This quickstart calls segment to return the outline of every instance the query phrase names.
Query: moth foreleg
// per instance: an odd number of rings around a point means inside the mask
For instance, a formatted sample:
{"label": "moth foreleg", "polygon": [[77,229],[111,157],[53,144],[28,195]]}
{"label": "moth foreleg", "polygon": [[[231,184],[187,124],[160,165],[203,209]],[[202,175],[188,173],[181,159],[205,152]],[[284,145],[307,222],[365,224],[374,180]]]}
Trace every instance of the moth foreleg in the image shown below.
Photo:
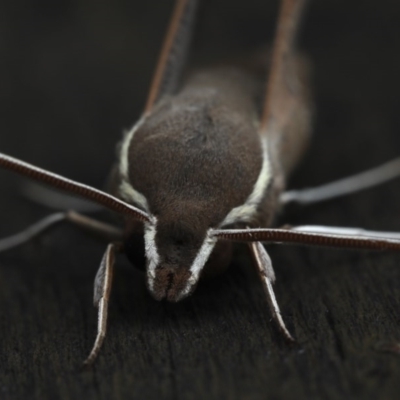
{"label": "moth foreleg", "polygon": [[97,335],[92,349],[89,355],[83,364],[88,365],[92,363],[98,355],[106,334],[108,306],[111,290],[113,274],[113,269],[115,261],[115,252],[120,249],[121,245],[117,243],[112,243],[107,246],[106,251],[103,257],[95,278],[94,285],[94,304],[98,309],[98,320]]}
{"label": "moth foreleg", "polygon": [[295,203],[305,205],[328,200],[338,197],[355,193],[362,190],[371,188],[391,180],[400,176],[400,157],[372,169],[326,184],[312,188],[308,188],[300,190],[292,190],[284,192],[281,196],[280,200],[282,204]]}
{"label": "moth foreleg", "polygon": [[273,284],[275,281],[275,275],[270,257],[261,242],[254,242],[249,244],[249,245],[259,273],[272,315],[278,325],[279,329],[287,340],[294,342],[294,339],[287,329],[282,317],[273,289]]}
{"label": "moth foreleg", "polygon": [[64,192],[60,192],[32,181],[26,181],[21,186],[20,190],[23,196],[39,205],[55,210],[74,210],[80,213],[96,213],[105,209],[99,205],[81,198],[76,197]]}
{"label": "moth foreleg", "polygon": [[16,234],[0,240],[0,252],[8,250],[23,244],[39,236],[60,223],[60,222],[67,221],[90,232],[108,239],[109,240],[117,240],[121,238],[122,234],[121,230],[113,226],[78,213],[73,211],[69,211],[65,212],[60,212],[52,214],[35,223],[24,230]]}

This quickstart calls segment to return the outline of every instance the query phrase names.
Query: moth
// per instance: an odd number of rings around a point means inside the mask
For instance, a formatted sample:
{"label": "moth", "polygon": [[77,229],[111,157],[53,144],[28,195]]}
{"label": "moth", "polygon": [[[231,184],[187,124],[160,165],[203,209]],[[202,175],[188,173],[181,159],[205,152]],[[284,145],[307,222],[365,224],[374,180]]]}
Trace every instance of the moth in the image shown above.
{"label": "moth", "polygon": [[273,289],[275,275],[271,260],[262,243],[274,243],[376,249],[400,250],[400,234],[321,226],[272,227],[277,213],[289,202],[312,203],[354,192],[400,175],[400,163],[398,159],[370,171],[319,187],[297,191],[285,191],[286,180],[304,152],[311,133],[313,102],[310,88],[308,61],[297,50],[295,40],[306,0],[281,0],[276,33],[271,50],[266,52],[262,62],[255,66],[243,64],[210,67],[192,72],[186,79],[182,77],[189,49],[198,4],[198,0],[177,0],[175,6],[142,116],[121,141],[118,160],[112,170],[108,193],[58,175],[7,155],[0,153],[0,166],[50,186],[84,198],[123,216],[124,228],[111,225],[74,211],[52,214],[23,232],[0,241],[0,251],[21,245],[64,220],[103,235],[109,242],[94,281],[94,303],[98,310],[98,324],[96,340],[85,364],[93,363],[98,354],[106,334],[107,315],[116,253],[124,253],[137,267],[145,257],[145,274],[148,290],[156,300],[179,301],[192,294],[201,277],[219,274],[229,266],[234,242],[247,242],[260,276],[272,315],[287,341],[294,340],[284,323]]}

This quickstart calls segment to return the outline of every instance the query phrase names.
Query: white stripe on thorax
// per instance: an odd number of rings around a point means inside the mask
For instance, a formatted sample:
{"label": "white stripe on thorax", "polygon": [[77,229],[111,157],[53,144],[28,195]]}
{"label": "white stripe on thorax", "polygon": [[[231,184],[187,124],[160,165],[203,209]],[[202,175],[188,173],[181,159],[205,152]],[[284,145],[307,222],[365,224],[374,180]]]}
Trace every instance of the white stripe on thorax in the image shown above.
{"label": "white stripe on thorax", "polygon": [[144,115],[124,137],[122,142],[120,155],[120,159],[119,170],[122,180],[119,188],[119,192],[123,199],[129,203],[133,203],[141,207],[148,212],[150,212],[147,200],[144,195],[135,189],[133,187],[129,179],[129,148],[135,133],[143,123],[145,119]]}
{"label": "white stripe on thorax", "polygon": [[255,184],[252,192],[246,200],[244,204],[234,208],[230,211],[220,225],[220,227],[233,224],[239,222],[246,223],[251,221],[255,214],[259,205],[263,198],[267,187],[271,179],[271,168],[269,160],[267,139],[264,137],[261,138],[262,156],[263,160],[259,175]]}
{"label": "white stripe on thorax", "polygon": [[152,217],[153,219],[151,223],[144,223],[144,232],[145,252],[148,263],[147,266],[147,275],[148,283],[151,289],[153,289],[154,281],[156,275],[155,271],[160,262],[160,258],[155,241],[157,220],[156,217]]}

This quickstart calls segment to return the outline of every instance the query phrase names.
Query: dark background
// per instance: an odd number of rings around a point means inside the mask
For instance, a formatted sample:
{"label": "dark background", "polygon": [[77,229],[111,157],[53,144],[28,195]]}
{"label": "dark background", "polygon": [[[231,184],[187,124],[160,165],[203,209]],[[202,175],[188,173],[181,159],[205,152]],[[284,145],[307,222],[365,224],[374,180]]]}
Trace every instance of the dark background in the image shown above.
{"label": "dark background", "polygon": [[[329,399],[395,399],[400,391],[400,355],[380,351],[388,345],[395,350],[400,337],[400,254],[378,253],[275,246],[271,251],[277,275],[276,293],[288,326],[300,345],[288,348],[273,325],[261,287],[246,253],[237,257],[228,274],[201,286],[190,299],[174,306],[153,301],[146,291],[142,274],[132,270],[121,256],[112,295],[108,334],[98,360],[91,370],[79,372],[79,365],[91,349],[96,329],[96,312],[92,305],[92,282],[105,246],[67,225],[38,240],[0,256],[0,398],[5,399],[282,399],[324,398]],[[0,145],[1,151],[101,188],[115,153],[114,148],[123,130],[129,128],[140,114],[171,7],[172,1],[4,0],[0,3]],[[313,61],[317,111],[312,147],[292,180],[292,188],[315,185],[372,167],[400,154],[398,99],[400,84],[400,5],[394,0],[371,1],[315,0],[309,5],[300,42]],[[206,0],[201,10],[192,60],[214,60],[264,44],[272,35],[278,1],[246,0]],[[366,227],[372,229],[400,230],[399,180],[370,191],[303,209],[292,209],[282,218],[285,222]],[[17,231],[50,212],[43,207],[28,202],[19,193],[21,178],[0,170],[0,237]]]}

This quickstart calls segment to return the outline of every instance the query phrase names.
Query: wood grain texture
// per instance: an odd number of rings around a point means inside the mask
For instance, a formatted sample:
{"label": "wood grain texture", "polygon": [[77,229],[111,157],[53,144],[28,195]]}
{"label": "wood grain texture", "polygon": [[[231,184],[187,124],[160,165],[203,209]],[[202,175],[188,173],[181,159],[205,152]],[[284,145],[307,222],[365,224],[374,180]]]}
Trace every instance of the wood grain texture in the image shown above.
{"label": "wood grain texture", "polygon": [[[191,298],[179,304],[156,303],[147,293],[141,273],[131,269],[123,257],[119,258],[111,298],[109,327],[105,345],[93,369],[78,370],[94,342],[97,312],[92,306],[92,282],[106,246],[71,227],[60,227],[50,236],[0,256],[0,399],[255,399],[396,399],[400,390],[400,356],[376,350],[379,343],[400,341],[400,254],[374,253],[274,246],[270,251],[277,277],[276,292],[287,326],[298,340],[298,346],[288,348],[272,323],[264,295],[245,248],[239,251],[230,270],[218,279],[202,284]],[[171,3],[109,1],[89,7],[87,2],[30,2],[22,0],[0,5],[1,91],[0,150],[98,187],[113,161],[113,146],[120,138],[122,129],[130,126],[142,109]],[[400,7],[390,0],[354,2],[329,0],[311,3],[306,16],[301,43],[314,60],[317,113],[314,136],[308,156],[292,180],[291,188],[320,184],[373,166],[400,154],[398,101],[400,60],[397,50],[400,44]],[[244,2],[222,0],[205,3],[201,14],[195,59],[202,60],[237,49],[244,52],[251,44],[261,45],[271,31],[277,5],[266,6],[264,1],[248,0],[245,8],[231,5]],[[400,230],[399,180],[351,197],[303,209],[290,209],[280,219],[293,224],[328,224],[390,230]],[[45,215],[49,211],[24,200],[18,195],[19,178],[0,170],[0,236],[12,233]]]}

